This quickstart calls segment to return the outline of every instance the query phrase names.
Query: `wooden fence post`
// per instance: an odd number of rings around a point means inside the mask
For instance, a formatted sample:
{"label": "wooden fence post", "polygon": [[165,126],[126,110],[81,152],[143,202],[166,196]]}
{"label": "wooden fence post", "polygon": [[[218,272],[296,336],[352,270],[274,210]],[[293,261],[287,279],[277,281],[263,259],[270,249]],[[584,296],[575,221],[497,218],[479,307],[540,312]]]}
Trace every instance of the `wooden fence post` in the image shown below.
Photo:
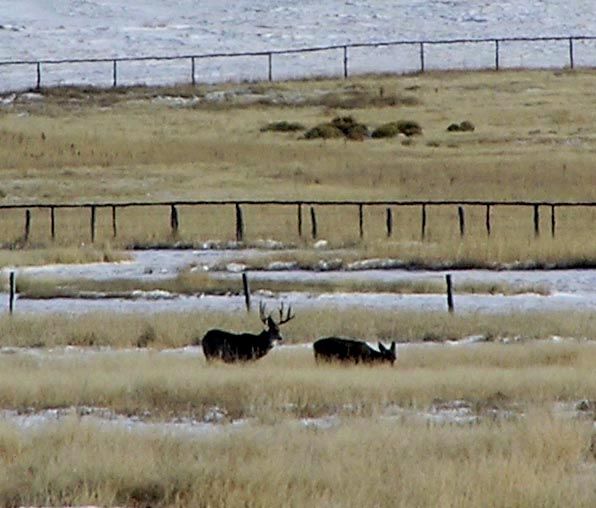
{"label": "wooden fence post", "polygon": [[113,62],[113,82],[112,84],[115,89],[117,86],[117,60],[114,59]]}
{"label": "wooden fence post", "polygon": [[491,206],[492,205],[488,204],[486,206],[486,210],[485,223],[487,235],[488,236],[490,237],[491,233]]}
{"label": "wooden fence post", "polygon": [[242,210],[240,204],[236,202],[235,206],[236,216],[236,240],[241,243],[244,239],[244,223],[243,219]]}
{"label": "wooden fence post", "polygon": [[50,209],[50,232],[52,241],[55,240],[55,207],[52,206]]}
{"label": "wooden fence post", "polygon": [[113,238],[117,238],[117,217],[116,206],[112,205],[112,226]]}
{"label": "wooden fence post", "polygon": [[551,205],[551,235],[553,239],[555,237],[556,223],[556,216],[555,205]]}
{"label": "wooden fence post", "polygon": [[91,205],[90,210],[90,232],[91,242],[93,243],[95,242],[96,230],[96,207],[95,205]]}
{"label": "wooden fence post", "polygon": [[359,235],[360,239],[363,239],[364,235],[364,219],[363,208],[363,204],[359,204],[358,206],[359,222]]}
{"label": "wooden fence post", "polygon": [[310,207],[311,227],[311,235],[313,240],[315,240],[316,239],[318,235],[317,222],[315,210],[313,206]]}
{"label": "wooden fence post", "polygon": [[251,312],[251,297],[248,279],[247,274],[248,273],[244,272],[242,274],[243,289],[245,300],[245,304],[247,312]]}
{"label": "wooden fence post", "polygon": [[460,207],[459,205],[458,210],[459,225],[460,237],[464,238],[465,234],[465,220],[464,209],[461,205]]}
{"label": "wooden fence post", "polygon": [[297,220],[298,236],[302,238],[303,232],[303,224],[302,209],[302,205],[300,202],[297,206]]}
{"label": "wooden fence post", "polygon": [[426,236],[426,224],[427,220],[426,211],[426,204],[423,204],[421,210],[421,239],[424,240]]}
{"label": "wooden fence post", "polygon": [[14,306],[16,290],[16,281],[15,272],[11,271],[9,275],[9,312],[12,316],[14,310]]}
{"label": "wooden fence post", "polygon": [[538,237],[540,234],[540,219],[539,206],[540,205],[537,204],[533,205],[534,213],[533,212],[534,231],[535,237]]}
{"label": "wooden fence post", "polygon": [[387,207],[386,212],[386,228],[387,236],[389,239],[392,235],[393,225],[392,213],[392,209],[389,207]]}
{"label": "wooden fence post", "polygon": [[447,302],[448,308],[448,312],[453,314],[454,310],[453,295],[452,286],[452,282],[451,275],[447,273],[446,278]]}
{"label": "wooden fence post", "polygon": [[174,238],[178,235],[179,227],[179,219],[177,210],[176,206],[172,204],[171,206],[170,215],[170,219],[171,233]]}
{"label": "wooden fence post", "polygon": [[25,222],[24,237],[24,241],[26,242],[30,241],[29,240],[31,225],[31,212],[28,208],[25,212]]}

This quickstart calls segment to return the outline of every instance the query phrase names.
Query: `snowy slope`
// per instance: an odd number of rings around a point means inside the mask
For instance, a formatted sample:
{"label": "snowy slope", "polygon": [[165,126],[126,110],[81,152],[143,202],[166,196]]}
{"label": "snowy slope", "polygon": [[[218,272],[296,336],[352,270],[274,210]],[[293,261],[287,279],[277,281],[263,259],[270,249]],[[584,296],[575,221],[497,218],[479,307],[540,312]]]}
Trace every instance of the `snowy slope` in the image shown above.
{"label": "snowy slope", "polygon": [[[371,41],[436,38],[596,34],[596,11],[593,0],[504,0],[499,2],[483,0],[304,0],[300,2],[275,0],[239,0],[235,2],[184,0],[119,1],[115,0],[0,0],[0,61],[189,54],[281,49]],[[414,70],[418,63],[417,47],[352,51],[350,67],[353,72]],[[564,65],[569,52],[565,43],[535,45],[511,44],[502,48],[502,66]],[[199,81],[266,78],[266,58],[202,61],[196,71]],[[277,78],[309,74],[338,74],[341,70],[341,54],[335,53],[275,58],[274,73]],[[494,48],[475,45],[467,48],[427,47],[427,67],[475,67],[492,64]],[[161,64],[150,68],[136,64],[122,65],[122,83],[138,82],[189,81],[189,63]],[[53,66],[44,69],[44,84],[67,82],[89,82],[108,86],[111,82],[111,65],[87,65],[75,67]],[[0,89],[34,85],[35,69],[31,66],[0,68]],[[577,44],[577,64],[594,64],[596,43]]]}

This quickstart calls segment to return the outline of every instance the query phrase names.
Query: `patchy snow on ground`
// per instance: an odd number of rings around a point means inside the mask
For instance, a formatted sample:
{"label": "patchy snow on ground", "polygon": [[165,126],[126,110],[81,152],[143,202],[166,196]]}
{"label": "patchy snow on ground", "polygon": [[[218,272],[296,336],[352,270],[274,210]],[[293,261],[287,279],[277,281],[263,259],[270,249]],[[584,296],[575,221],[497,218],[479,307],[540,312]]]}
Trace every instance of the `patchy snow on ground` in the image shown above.
{"label": "patchy snow on ground", "polygon": [[[499,270],[415,271],[399,269],[367,269],[340,271],[281,270],[278,264],[273,269],[250,272],[248,280],[275,281],[350,282],[356,286],[360,282],[444,282],[446,273],[451,273],[455,288],[454,303],[457,312],[501,312],[562,310],[596,310],[596,270]],[[175,250],[136,250],[133,261],[122,263],[98,263],[79,265],[58,265],[18,268],[16,276],[102,280],[123,279],[146,281],[169,279],[192,266],[200,270],[238,257],[239,250]],[[56,298],[44,300],[17,299],[16,308],[18,312],[40,313],[133,312],[150,313],[162,311],[183,312],[197,310],[235,312],[243,310],[245,304],[243,295],[176,295],[161,291],[137,292],[132,295],[122,295],[116,298]],[[278,294],[265,291],[259,293],[258,298],[281,300],[291,304],[296,311],[305,309],[366,307],[372,309],[396,309],[429,311],[446,309],[445,294],[416,294],[362,293],[356,292],[312,294],[308,292],[283,292]],[[462,283],[506,284],[513,287],[544,287],[550,293],[546,295],[527,293],[510,295],[494,294],[457,294],[457,286]],[[242,287],[240,273],[245,270],[245,265],[229,262],[230,272],[210,272],[212,277],[237,278],[239,293]],[[243,257],[271,255],[271,250],[248,249],[239,252]],[[8,309],[8,295],[0,292],[0,309]],[[4,268],[0,273],[0,278],[6,278],[9,268]]]}

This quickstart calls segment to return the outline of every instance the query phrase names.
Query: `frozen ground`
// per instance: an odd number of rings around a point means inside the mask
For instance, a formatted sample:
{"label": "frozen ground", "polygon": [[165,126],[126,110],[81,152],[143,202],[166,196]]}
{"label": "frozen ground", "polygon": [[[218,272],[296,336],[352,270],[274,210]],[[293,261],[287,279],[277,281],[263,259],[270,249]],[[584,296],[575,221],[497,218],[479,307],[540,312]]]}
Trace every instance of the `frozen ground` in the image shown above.
{"label": "frozen ground", "polygon": [[[0,61],[180,55],[273,50],[377,41],[532,36],[596,35],[596,11],[593,0],[505,0],[497,2],[482,0],[306,0],[299,2],[284,0],[241,0],[234,2],[187,0],[149,0],[142,2],[124,2],[120,0],[65,0],[58,2],[39,0],[0,0]],[[355,49],[350,51],[350,68],[353,73],[376,71],[403,72],[417,70],[419,63],[418,46]],[[504,67],[561,67],[568,64],[568,45],[565,41],[544,43],[502,43],[500,64]],[[267,79],[267,58],[263,57],[198,60],[195,74],[198,81],[208,82]],[[427,68],[474,68],[491,66],[494,62],[494,47],[488,43],[460,46],[427,46],[425,57]],[[274,57],[273,72],[276,79],[309,75],[340,75],[343,55],[340,50],[328,52]],[[119,80],[121,84],[143,83],[152,84],[190,81],[190,62],[120,63]],[[86,83],[109,86],[112,79],[112,68],[110,62],[99,64],[59,65],[43,66],[43,84]],[[0,67],[0,90],[26,88],[35,85],[35,66]],[[596,66],[596,41],[575,43],[575,64]]]}
{"label": "frozen ground", "polygon": [[[568,310],[596,310],[596,270],[500,271],[478,270],[451,271],[455,287],[455,307],[458,312],[494,312]],[[174,277],[181,270],[191,265],[202,268],[239,255],[267,255],[270,251],[235,251],[150,250],[134,252],[134,261],[122,263],[99,263],[84,265],[58,265],[17,269],[17,279],[21,275],[67,278],[86,278],[100,280],[119,278],[146,280]],[[16,306],[18,312],[47,313],[82,313],[96,311],[153,313],[161,311],[180,312],[202,310],[217,310],[235,312],[244,309],[244,298],[240,296],[180,296],[164,292],[139,293],[134,299],[111,298],[107,299],[57,298],[46,300],[17,299]],[[330,307],[337,308],[364,307],[375,309],[442,310],[447,307],[444,294],[330,293],[316,295],[304,292],[287,292],[279,294],[259,294],[255,296],[266,300],[281,299],[291,303],[295,310]],[[445,281],[445,271],[368,270],[335,272],[277,271],[250,272],[249,279],[280,280],[339,280],[360,281],[383,280],[387,282],[425,280]],[[457,294],[457,284],[475,282],[508,284],[513,287],[543,287],[549,291],[548,295],[528,293],[513,295]],[[215,275],[222,277],[235,277],[241,290],[241,274],[223,272]],[[0,309],[7,309],[8,294],[0,292]],[[4,268],[3,279],[9,269]]]}

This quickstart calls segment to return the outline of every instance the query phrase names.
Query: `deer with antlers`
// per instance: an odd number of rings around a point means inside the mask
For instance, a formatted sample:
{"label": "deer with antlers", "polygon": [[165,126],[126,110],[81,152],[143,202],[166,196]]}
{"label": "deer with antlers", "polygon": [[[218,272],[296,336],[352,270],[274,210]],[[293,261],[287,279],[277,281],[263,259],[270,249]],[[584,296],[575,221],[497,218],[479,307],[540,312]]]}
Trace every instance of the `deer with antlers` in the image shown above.
{"label": "deer with antlers", "polygon": [[238,334],[218,329],[209,330],[202,339],[202,346],[205,357],[208,361],[219,360],[229,363],[257,360],[265,355],[273,348],[274,342],[282,340],[279,327],[295,317],[290,306],[285,314],[283,302],[279,310],[279,320],[277,324],[270,314],[266,317],[264,303],[260,301],[259,310],[260,318],[266,328],[260,334],[242,333]]}

